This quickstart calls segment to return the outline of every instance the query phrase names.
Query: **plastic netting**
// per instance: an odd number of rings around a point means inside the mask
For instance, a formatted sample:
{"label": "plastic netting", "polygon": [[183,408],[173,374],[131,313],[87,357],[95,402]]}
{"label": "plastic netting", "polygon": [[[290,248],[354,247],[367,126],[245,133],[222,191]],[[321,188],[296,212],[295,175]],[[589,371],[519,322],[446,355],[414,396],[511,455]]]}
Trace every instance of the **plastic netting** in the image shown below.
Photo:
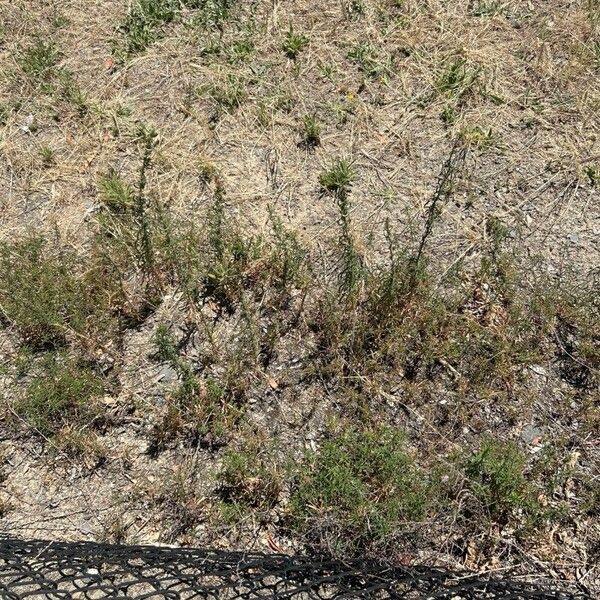
{"label": "plastic netting", "polygon": [[53,599],[166,599],[173,600],[199,598],[251,599],[256,598],[307,598],[320,600],[350,598],[431,599],[467,600],[480,599],[527,600],[571,600],[588,597],[559,589],[557,585],[544,587],[522,582],[494,579],[485,580],[428,567],[392,567],[365,560],[340,561],[280,555],[215,551],[200,549],[113,545],[89,543],[28,542],[3,538],[0,542],[0,598],[14,600],[42,598]]}

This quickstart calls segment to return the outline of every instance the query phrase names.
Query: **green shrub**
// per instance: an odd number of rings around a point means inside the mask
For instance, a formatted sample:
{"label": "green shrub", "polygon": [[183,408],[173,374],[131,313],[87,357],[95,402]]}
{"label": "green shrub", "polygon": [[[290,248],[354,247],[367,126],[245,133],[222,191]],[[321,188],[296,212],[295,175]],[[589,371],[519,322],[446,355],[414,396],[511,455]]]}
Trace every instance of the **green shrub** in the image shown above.
{"label": "green shrub", "polygon": [[467,485],[487,517],[496,522],[507,522],[519,510],[532,515],[539,509],[532,486],[525,477],[526,459],[524,455],[514,443],[489,439],[484,441],[479,451],[468,457],[464,463],[464,469],[467,479]]}
{"label": "green shrub", "polygon": [[262,439],[251,438],[238,450],[228,450],[225,454],[218,478],[219,482],[219,492],[222,499],[226,504],[234,504],[238,506],[239,512],[243,513],[249,510],[267,510],[273,507],[277,503],[282,487],[281,476],[276,460],[274,460],[272,444]]}
{"label": "green shrub", "polygon": [[300,468],[290,506],[295,527],[316,539],[309,540],[321,544],[328,531],[335,531],[335,544],[350,549],[388,540],[404,522],[422,519],[428,510],[428,486],[424,474],[419,471],[407,451],[404,436],[395,429],[379,428],[368,432],[348,430],[323,442],[320,450],[309,452]]}
{"label": "green shrub", "polygon": [[101,376],[94,370],[73,360],[63,353],[49,353],[43,357],[41,363],[34,371],[34,375],[28,386],[24,397],[16,403],[15,410],[28,424],[47,436],[55,435],[63,428],[88,424],[99,412],[95,400],[104,391],[104,382]]}
{"label": "green shrub", "polygon": [[84,326],[87,315],[86,298],[80,282],[76,275],[77,257],[69,251],[53,252],[42,236],[34,236],[14,242],[6,242],[0,245],[0,303],[3,318],[7,324],[15,328],[23,342],[34,347],[64,346],[70,330],[81,330]]}

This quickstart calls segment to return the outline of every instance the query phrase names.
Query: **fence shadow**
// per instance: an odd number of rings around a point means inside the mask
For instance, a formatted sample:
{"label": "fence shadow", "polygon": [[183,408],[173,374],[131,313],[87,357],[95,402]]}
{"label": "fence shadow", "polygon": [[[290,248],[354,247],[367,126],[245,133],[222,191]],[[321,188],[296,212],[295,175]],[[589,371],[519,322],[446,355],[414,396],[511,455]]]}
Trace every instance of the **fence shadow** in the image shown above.
{"label": "fence shadow", "polygon": [[393,567],[366,560],[341,561],[295,556],[217,551],[201,549],[35,541],[29,542],[11,539],[0,539],[0,598],[10,600],[37,599],[163,599],[174,600],[200,598],[251,600],[257,598],[334,600],[349,598],[382,598],[412,600],[438,599],[459,600],[582,600],[590,597],[561,589],[558,584],[545,586],[500,579],[482,579],[425,566]]}

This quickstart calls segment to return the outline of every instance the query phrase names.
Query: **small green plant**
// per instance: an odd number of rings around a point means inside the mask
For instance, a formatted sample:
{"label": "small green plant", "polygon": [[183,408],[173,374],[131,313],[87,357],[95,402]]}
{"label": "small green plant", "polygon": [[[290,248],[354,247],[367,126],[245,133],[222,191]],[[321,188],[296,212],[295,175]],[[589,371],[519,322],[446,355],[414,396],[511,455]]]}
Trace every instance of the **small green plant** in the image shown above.
{"label": "small green plant", "polygon": [[333,76],[336,72],[336,69],[334,65],[327,63],[322,63],[318,66],[320,74],[323,78],[333,82]]}
{"label": "small green plant", "polygon": [[218,477],[219,485],[219,495],[224,503],[237,505],[241,514],[247,513],[248,509],[265,511],[276,505],[281,491],[281,471],[273,455],[273,446],[263,439],[254,436],[246,439],[244,445],[238,450],[229,450],[225,453]]}
{"label": "small green plant", "polygon": [[458,120],[459,114],[457,111],[457,107],[453,104],[447,104],[443,109],[441,114],[441,118],[443,122],[446,126],[452,126]]}
{"label": "small green plant", "polygon": [[583,170],[585,175],[587,176],[589,183],[593,186],[597,186],[600,182],[600,166],[593,164],[589,165],[586,165]]}
{"label": "small green plant", "polygon": [[251,55],[254,50],[254,43],[249,39],[245,39],[234,42],[226,48],[226,54],[230,62],[235,63],[244,61]]}
{"label": "small green plant", "polygon": [[134,190],[125,182],[121,178],[117,173],[112,172],[102,177],[99,182],[99,190],[105,206],[113,213],[124,213],[132,210],[134,205]]}
{"label": "small green plant", "polygon": [[491,128],[485,129],[479,126],[468,128],[466,128],[461,131],[461,137],[466,146],[482,151],[494,147],[498,147],[500,144],[500,138]]}
{"label": "small green plant", "polygon": [[186,5],[190,8],[198,10],[194,18],[195,24],[204,30],[215,27],[222,32],[225,23],[230,19],[233,8],[235,4],[234,0],[187,0]]}
{"label": "small green plant", "polygon": [[503,13],[504,9],[502,3],[497,0],[480,0],[474,4],[473,15],[479,17],[490,17],[499,15]]}
{"label": "small green plant", "polygon": [[321,141],[321,126],[315,115],[306,115],[303,117],[302,128],[302,141],[305,146],[311,148],[318,146]]}
{"label": "small green plant", "polygon": [[341,248],[342,259],[339,271],[339,297],[354,300],[354,295],[358,291],[358,287],[365,274],[362,258],[357,249],[352,231],[350,214],[351,208],[349,197],[345,187],[341,187],[336,196],[339,214],[340,230],[339,244]]}
{"label": "small green plant", "polygon": [[70,328],[80,329],[87,314],[83,305],[85,296],[75,275],[76,258],[73,254],[65,252],[55,253],[49,250],[47,243],[40,235],[11,243],[5,243],[0,246],[0,303],[3,320],[16,329],[24,343],[36,347],[59,346],[65,344]]}
{"label": "small green plant", "polygon": [[467,458],[464,465],[465,472],[470,490],[478,501],[488,517],[493,520],[506,522],[516,510],[532,513],[538,508],[531,484],[528,483],[525,477],[526,460],[522,452],[512,443],[489,439],[484,441],[479,451]]}
{"label": "small green plant", "polygon": [[151,441],[151,452],[155,453],[163,449],[172,441],[183,438],[195,443],[210,446],[219,446],[229,433],[230,429],[241,415],[241,410],[230,401],[228,390],[217,379],[210,377],[201,378],[196,372],[191,362],[181,355],[181,349],[167,326],[162,323],[157,329],[154,340],[157,351],[156,358],[167,363],[177,372],[181,384],[167,397],[167,406],[161,421],[155,426]]}
{"label": "small green plant", "polygon": [[198,174],[201,180],[206,183],[210,182],[215,180],[218,176],[219,171],[215,164],[205,159],[201,158],[198,162]]}
{"label": "small green plant", "polygon": [[339,158],[332,162],[330,166],[319,175],[319,182],[322,188],[328,192],[337,193],[344,191],[348,191],[355,177],[355,170],[351,161],[344,158]]}
{"label": "small green plant", "polygon": [[95,400],[104,390],[105,383],[98,373],[89,367],[78,363],[63,353],[49,353],[43,358],[26,390],[25,397],[17,401],[14,411],[30,425],[46,436],[56,435],[62,428],[88,425],[99,412]]}
{"label": "small green plant", "polygon": [[280,291],[288,291],[289,286],[294,286],[301,289],[306,286],[307,274],[307,254],[295,235],[286,229],[280,219],[269,208],[269,212],[274,238],[274,246],[271,253],[269,268],[271,272],[271,281]]}
{"label": "small green plant", "polygon": [[282,45],[283,50],[287,57],[291,59],[296,59],[300,52],[308,45],[309,41],[308,37],[302,34],[299,34],[295,32],[291,23],[289,29],[287,32]]}
{"label": "small green plant", "polygon": [[17,56],[16,60],[20,67],[27,75],[33,79],[39,79],[45,77],[52,68],[56,66],[61,56],[61,54],[54,42],[50,41],[46,42],[42,40],[38,40],[34,45],[21,51]]}
{"label": "small green plant", "polygon": [[472,89],[478,80],[480,73],[480,69],[471,67],[463,57],[454,57],[445,61],[435,84],[436,91],[441,95],[445,95],[459,99]]}
{"label": "small green plant", "polygon": [[161,37],[163,26],[173,21],[179,13],[180,3],[176,0],[135,0],[125,18],[117,28],[118,33],[125,38],[123,48],[115,46],[116,54],[123,53],[125,58],[142,52]]}
{"label": "small green plant", "polygon": [[375,48],[368,42],[360,42],[348,52],[348,58],[358,65],[363,73],[368,77],[373,79],[391,72],[392,68],[391,63],[386,64],[378,59],[378,55]]}
{"label": "small green plant", "polygon": [[180,356],[178,347],[175,338],[168,328],[166,324],[160,324],[157,329],[155,335],[154,340],[157,350],[157,358],[168,363],[178,372],[184,383],[185,391],[189,391],[191,395],[197,391],[197,385],[191,365]]}
{"label": "small green plant", "polygon": [[60,78],[62,85],[62,92],[65,99],[72,104],[80,117],[83,117],[90,112],[90,103],[87,96],[83,91],[71,73],[64,70],[60,74]]}
{"label": "small green plant", "polygon": [[341,295],[347,298],[352,298],[363,275],[362,260],[356,248],[351,230],[350,214],[351,210],[349,195],[350,187],[355,176],[355,172],[352,164],[349,160],[342,158],[333,162],[327,170],[321,173],[319,180],[322,189],[334,195],[338,206],[340,222],[340,246],[342,250],[342,265],[339,272],[340,291]]}
{"label": "small green plant", "polygon": [[[218,185],[214,195],[214,200],[208,212],[208,226],[207,239],[208,247],[207,260],[204,281],[204,293],[207,297],[211,297],[228,310],[232,310],[235,303],[240,301],[245,287],[253,280],[248,278],[254,264],[264,257],[262,238],[258,236],[243,236],[236,225],[228,216],[225,209],[225,194],[222,187]],[[261,270],[254,274],[258,277]]]}
{"label": "small green plant", "polygon": [[136,136],[141,152],[141,160],[138,183],[135,195],[135,212],[140,234],[138,240],[138,254],[140,266],[146,280],[147,291],[155,285],[154,271],[155,261],[155,250],[152,232],[150,209],[150,201],[147,195],[147,181],[148,173],[152,165],[152,158],[153,152],[158,143],[158,132],[153,126],[143,123],[138,126]]}
{"label": "small green plant", "polygon": [[234,75],[228,75],[224,84],[212,86],[208,91],[214,103],[215,107],[214,113],[211,118],[213,122],[218,121],[224,113],[232,112],[239,107],[247,95],[245,83],[242,79]]}
{"label": "small green plant", "polygon": [[[324,441],[319,450],[308,452],[300,467],[290,505],[295,527],[305,532],[317,546],[327,543],[339,550],[351,551],[366,547],[373,543],[384,543],[390,539],[403,522],[421,519],[429,509],[428,484],[423,473],[419,472],[407,450],[404,436],[395,429],[379,428],[372,431],[363,432],[347,430]],[[332,534],[334,539],[327,539]]]}
{"label": "small green plant", "polygon": [[42,161],[43,166],[47,168],[54,164],[55,153],[53,149],[45,145],[40,148],[40,154]]}

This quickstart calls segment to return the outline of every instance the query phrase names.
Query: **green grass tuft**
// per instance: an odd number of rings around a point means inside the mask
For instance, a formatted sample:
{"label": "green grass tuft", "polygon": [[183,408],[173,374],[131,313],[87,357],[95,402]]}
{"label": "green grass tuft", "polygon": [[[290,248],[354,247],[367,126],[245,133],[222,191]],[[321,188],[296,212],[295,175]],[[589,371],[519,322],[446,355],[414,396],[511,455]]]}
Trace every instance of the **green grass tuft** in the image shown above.
{"label": "green grass tuft", "polygon": [[35,44],[25,49],[20,51],[16,58],[17,62],[21,68],[27,75],[33,79],[40,79],[46,76],[57,64],[61,55],[55,43],[51,41],[38,40]]}
{"label": "green grass tuft", "polygon": [[368,432],[348,430],[324,441],[320,450],[308,453],[298,475],[290,509],[295,525],[320,546],[331,531],[335,532],[334,543],[347,550],[358,549],[373,542],[381,543],[389,540],[404,521],[414,521],[424,517],[429,503],[427,479],[417,468],[407,450],[404,436],[396,430],[382,427]]}
{"label": "green grass tuft", "polygon": [[96,371],[84,365],[79,364],[63,353],[50,353],[43,357],[40,365],[34,369],[34,374],[25,392],[25,397],[16,403],[15,410],[28,424],[46,436],[53,436],[65,427],[86,426],[98,415],[99,410],[95,400],[104,392],[104,381]]}
{"label": "green grass tuft", "polygon": [[489,440],[484,441],[479,451],[466,459],[464,464],[464,468],[470,490],[478,501],[485,514],[492,520],[496,522],[501,521],[506,522],[515,511],[520,510],[532,514],[539,509],[532,486],[528,482],[525,476],[526,458],[514,443]]}
{"label": "green grass tuft", "polygon": [[290,24],[289,30],[287,32],[282,45],[283,50],[287,57],[291,59],[296,59],[301,51],[307,47],[309,40],[307,36],[294,31],[293,26]]}
{"label": "green grass tuft", "polygon": [[350,160],[343,158],[339,158],[332,163],[319,177],[319,182],[322,188],[327,191],[337,193],[349,189],[355,177],[355,170]]}

